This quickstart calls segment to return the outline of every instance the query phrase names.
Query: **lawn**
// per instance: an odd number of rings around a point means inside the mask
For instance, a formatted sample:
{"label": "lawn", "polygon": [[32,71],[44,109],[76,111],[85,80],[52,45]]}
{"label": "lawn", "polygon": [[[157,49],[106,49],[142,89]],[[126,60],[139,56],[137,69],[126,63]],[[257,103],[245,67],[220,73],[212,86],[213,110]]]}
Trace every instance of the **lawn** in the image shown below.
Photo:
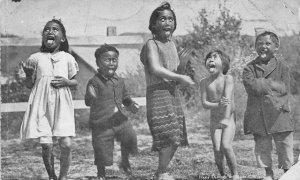
{"label": "lawn", "polygon": [[[198,113],[191,113],[187,115],[187,128],[188,132],[189,146],[180,148],[177,152],[169,167],[171,173],[178,179],[215,179],[219,176],[214,161],[212,146],[209,135],[208,127],[207,114],[200,112]],[[2,170],[2,179],[14,179],[47,180],[47,175],[41,157],[41,148],[38,144],[31,142],[23,142],[18,139],[12,139],[8,140],[2,140],[1,145],[2,150],[1,153],[2,160],[1,164]],[[138,135],[138,139],[139,155],[130,158],[135,179],[151,179],[156,169],[158,159],[156,152],[151,152],[151,148],[152,140],[149,132],[147,122],[144,120],[138,123],[133,123]],[[90,132],[80,132],[74,139],[72,154],[72,163],[69,174],[69,179],[84,180],[88,180],[96,176],[96,168],[93,164],[93,153]],[[256,168],[256,163],[253,152],[254,143],[251,136],[245,136],[237,132],[233,146],[237,157],[238,167],[241,176],[245,179],[261,179],[264,175],[263,169]],[[118,179],[118,164],[120,156],[120,146],[116,142],[114,153],[114,165],[107,168],[108,179]],[[274,151],[274,161],[275,177],[279,178],[283,171],[277,169],[277,159]],[[56,172],[59,172],[59,149],[56,147],[54,151],[56,156],[55,164]],[[300,143],[299,138],[295,138],[295,159],[299,152],[298,148]]]}

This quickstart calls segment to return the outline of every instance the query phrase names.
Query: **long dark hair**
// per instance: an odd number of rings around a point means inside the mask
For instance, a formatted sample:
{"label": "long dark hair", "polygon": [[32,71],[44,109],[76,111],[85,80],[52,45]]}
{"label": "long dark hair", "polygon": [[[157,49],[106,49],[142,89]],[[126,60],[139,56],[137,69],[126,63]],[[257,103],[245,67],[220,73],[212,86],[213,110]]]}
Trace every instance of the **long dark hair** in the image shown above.
{"label": "long dark hair", "polygon": [[174,30],[172,31],[175,31],[177,24],[176,17],[174,12],[171,8],[171,5],[167,2],[165,2],[162,4],[153,11],[150,17],[148,29],[150,30],[152,34],[156,34],[156,32],[154,26],[158,17],[159,17],[161,11],[166,10],[168,10],[172,12],[174,19]]}
{"label": "long dark hair", "polygon": [[[53,22],[57,24],[61,27],[62,33],[65,39],[65,41],[63,42],[61,42],[59,49],[59,51],[63,51],[68,52],[69,50],[69,46],[66,34],[66,31],[64,26],[61,21],[62,20],[53,19],[49,21],[45,24],[43,31],[44,33],[46,25],[51,22]],[[42,42],[42,46],[40,47],[40,51],[43,52],[48,52],[48,50],[43,43],[43,40]]]}

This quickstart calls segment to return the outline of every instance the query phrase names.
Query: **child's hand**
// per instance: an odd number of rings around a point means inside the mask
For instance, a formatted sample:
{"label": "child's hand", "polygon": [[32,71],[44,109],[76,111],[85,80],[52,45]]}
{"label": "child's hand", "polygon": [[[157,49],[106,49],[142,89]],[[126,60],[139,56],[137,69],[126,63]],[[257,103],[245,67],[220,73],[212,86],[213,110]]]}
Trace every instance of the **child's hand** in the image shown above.
{"label": "child's hand", "polygon": [[278,91],[279,92],[283,91],[285,85],[284,84],[277,81],[274,81],[274,80],[270,78],[269,81],[269,85],[271,86],[271,90]]}
{"label": "child's hand", "polygon": [[55,76],[53,80],[51,81],[51,85],[56,88],[65,87],[65,86],[69,86],[69,80],[63,77],[59,76]]}
{"label": "child's hand", "polygon": [[126,107],[126,110],[131,112],[135,114],[135,112],[136,114],[139,109],[139,105],[135,103],[130,104],[132,105]]}
{"label": "child's hand", "polygon": [[227,98],[223,96],[222,96],[219,102],[219,105],[223,107],[225,107],[230,104],[230,100]]}
{"label": "child's hand", "polygon": [[31,77],[33,75],[34,71],[34,67],[30,66],[30,63],[28,62],[21,62],[21,64],[20,62],[21,66],[27,77]]}
{"label": "child's hand", "polygon": [[177,69],[179,70],[177,72],[181,74],[184,74],[186,67],[188,61],[190,60],[192,52],[194,51],[191,49],[182,48],[178,53],[179,58],[180,62],[180,63]]}

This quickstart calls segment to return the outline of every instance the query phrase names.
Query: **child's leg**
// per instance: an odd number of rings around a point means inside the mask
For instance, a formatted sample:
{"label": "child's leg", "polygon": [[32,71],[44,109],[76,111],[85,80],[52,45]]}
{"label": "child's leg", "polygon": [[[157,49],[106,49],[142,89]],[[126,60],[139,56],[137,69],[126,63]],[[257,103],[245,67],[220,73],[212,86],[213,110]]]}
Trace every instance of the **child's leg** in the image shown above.
{"label": "child's leg", "polygon": [[97,165],[97,177],[105,177],[106,174],[105,170],[105,166],[99,165]]}
{"label": "child's leg", "polygon": [[49,176],[49,180],[57,180],[57,178],[55,174],[54,163],[53,147],[53,143],[43,143],[41,144],[42,148],[42,156],[45,167]]}
{"label": "child's leg", "polygon": [[119,166],[119,167],[123,169],[126,174],[128,175],[132,174],[129,159],[129,154],[137,154],[137,136],[132,126],[129,122],[125,122],[119,126],[124,126],[120,130],[116,132],[116,137],[117,141],[120,141],[121,145],[121,162]]}
{"label": "child's leg", "polygon": [[279,161],[278,167],[283,169],[285,173],[291,166],[292,166],[294,161],[293,156],[293,132],[283,132],[279,133],[276,133],[272,134],[275,142],[277,155],[278,155],[278,163]]}
{"label": "child's leg", "polygon": [[71,161],[71,146],[72,142],[71,137],[61,137],[59,140],[60,150],[61,148],[60,163],[60,171],[59,180],[64,180],[68,177],[67,176],[69,169]]}
{"label": "child's leg", "polygon": [[175,153],[177,149],[177,146],[169,146],[165,148],[162,148],[159,152],[159,163],[157,171],[158,174],[166,173],[167,169],[168,166]]}
{"label": "child's leg", "polygon": [[270,135],[263,136],[254,134],[255,146],[255,154],[257,162],[258,167],[262,167],[265,168],[266,174],[266,176],[272,177],[273,178],[272,161],[271,153],[272,151],[272,136]]}
{"label": "child's leg", "polygon": [[233,119],[232,118],[227,127],[224,128],[222,132],[222,137],[221,146],[224,153],[226,157],[227,163],[231,172],[232,175],[238,175],[236,158],[232,147],[232,143],[234,138],[235,133],[236,125]]}
{"label": "child's leg", "polygon": [[105,177],[105,166],[109,166],[113,165],[113,159],[114,143],[114,139],[115,135],[113,129],[101,130],[97,129],[93,129],[92,132],[92,143],[94,151],[94,156],[95,160],[94,163],[97,167],[98,173],[97,171],[97,176],[103,178]]}
{"label": "child's leg", "polygon": [[214,151],[215,161],[219,172],[221,176],[224,176],[225,174],[224,169],[225,171],[225,158],[224,154],[221,149],[221,141],[222,129],[220,128],[218,128],[217,124],[211,121],[210,128],[211,137],[213,145]]}

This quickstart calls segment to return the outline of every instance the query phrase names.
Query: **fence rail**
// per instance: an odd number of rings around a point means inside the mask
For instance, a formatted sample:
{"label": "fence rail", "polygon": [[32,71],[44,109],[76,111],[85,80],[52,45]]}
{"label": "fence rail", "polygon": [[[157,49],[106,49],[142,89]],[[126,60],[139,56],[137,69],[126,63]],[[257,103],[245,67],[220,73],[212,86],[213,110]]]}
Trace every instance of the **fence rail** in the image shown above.
{"label": "fence rail", "polygon": [[[1,113],[10,112],[22,112],[26,110],[28,103],[26,102],[20,102],[18,103],[5,103],[1,104]],[[74,108],[77,109],[89,109],[89,107],[85,105],[84,100],[74,100]],[[138,106],[144,106],[146,105],[146,101],[145,97],[137,97],[132,99],[140,105]]]}

